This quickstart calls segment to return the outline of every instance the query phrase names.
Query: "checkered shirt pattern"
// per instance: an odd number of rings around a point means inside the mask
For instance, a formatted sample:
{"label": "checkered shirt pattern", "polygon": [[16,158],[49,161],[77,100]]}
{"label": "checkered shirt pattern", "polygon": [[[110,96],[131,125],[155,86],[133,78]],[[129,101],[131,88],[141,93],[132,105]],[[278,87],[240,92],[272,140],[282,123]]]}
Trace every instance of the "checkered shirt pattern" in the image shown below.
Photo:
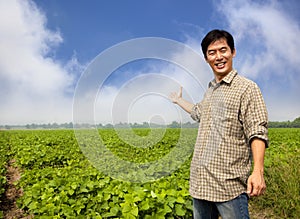
{"label": "checkered shirt pattern", "polygon": [[191,113],[191,117],[195,120],[199,122],[199,128],[190,170],[190,193],[192,197],[215,202],[222,202],[230,200],[236,197],[242,193],[246,192],[247,182],[250,172],[252,159],[250,143],[252,138],[259,138],[265,141],[267,148],[268,144],[268,132],[267,127],[268,119],[266,107],[261,93],[259,87],[252,81],[237,74],[237,70],[232,70],[229,74],[224,77],[222,81],[218,83],[214,80],[209,83],[209,87],[200,103],[195,104]]}

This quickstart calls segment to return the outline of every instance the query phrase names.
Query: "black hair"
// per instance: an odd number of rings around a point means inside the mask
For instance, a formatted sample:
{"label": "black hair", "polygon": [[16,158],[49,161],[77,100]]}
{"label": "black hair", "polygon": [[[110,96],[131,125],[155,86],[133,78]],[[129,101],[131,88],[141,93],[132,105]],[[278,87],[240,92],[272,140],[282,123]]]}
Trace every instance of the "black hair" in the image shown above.
{"label": "black hair", "polygon": [[228,32],[224,30],[220,30],[216,29],[207,33],[207,34],[203,39],[201,43],[202,51],[205,58],[206,59],[207,59],[207,55],[206,53],[209,45],[214,42],[223,38],[225,39],[232,52],[235,50],[234,41],[233,36]]}

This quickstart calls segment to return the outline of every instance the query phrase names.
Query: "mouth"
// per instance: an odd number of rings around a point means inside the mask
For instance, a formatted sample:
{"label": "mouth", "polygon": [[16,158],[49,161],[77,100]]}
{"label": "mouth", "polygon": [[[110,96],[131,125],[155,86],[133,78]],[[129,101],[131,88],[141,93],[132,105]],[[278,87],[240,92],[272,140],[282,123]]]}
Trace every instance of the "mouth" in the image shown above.
{"label": "mouth", "polygon": [[225,67],[226,62],[219,62],[221,63],[217,63],[214,65],[218,68],[222,68]]}

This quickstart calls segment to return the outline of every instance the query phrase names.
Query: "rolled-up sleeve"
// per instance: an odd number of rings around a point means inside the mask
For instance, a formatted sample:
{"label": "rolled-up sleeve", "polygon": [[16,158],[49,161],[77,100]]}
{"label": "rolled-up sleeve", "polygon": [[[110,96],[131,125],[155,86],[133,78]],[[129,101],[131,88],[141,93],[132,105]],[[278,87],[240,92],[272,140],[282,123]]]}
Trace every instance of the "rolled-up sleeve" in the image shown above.
{"label": "rolled-up sleeve", "polygon": [[201,116],[201,103],[198,103],[194,105],[190,114],[192,119],[198,122],[200,122]]}
{"label": "rolled-up sleeve", "polygon": [[244,131],[247,138],[249,144],[255,138],[259,138],[265,142],[267,148],[269,144],[268,133],[268,116],[266,106],[262,95],[260,89],[254,82],[249,84],[242,98],[241,107],[241,118],[243,125]]}

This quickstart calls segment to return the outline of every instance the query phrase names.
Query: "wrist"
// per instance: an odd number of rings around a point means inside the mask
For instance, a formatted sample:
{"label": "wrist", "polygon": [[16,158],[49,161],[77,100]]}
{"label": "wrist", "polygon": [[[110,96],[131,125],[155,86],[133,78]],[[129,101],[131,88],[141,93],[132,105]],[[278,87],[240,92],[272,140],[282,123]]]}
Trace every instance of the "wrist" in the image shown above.
{"label": "wrist", "polygon": [[176,101],[176,105],[177,103],[179,106],[182,101],[182,97],[178,97]]}
{"label": "wrist", "polygon": [[258,173],[263,175],[264,173],[264,168],[253,168],[252,174],[253,173]]}

